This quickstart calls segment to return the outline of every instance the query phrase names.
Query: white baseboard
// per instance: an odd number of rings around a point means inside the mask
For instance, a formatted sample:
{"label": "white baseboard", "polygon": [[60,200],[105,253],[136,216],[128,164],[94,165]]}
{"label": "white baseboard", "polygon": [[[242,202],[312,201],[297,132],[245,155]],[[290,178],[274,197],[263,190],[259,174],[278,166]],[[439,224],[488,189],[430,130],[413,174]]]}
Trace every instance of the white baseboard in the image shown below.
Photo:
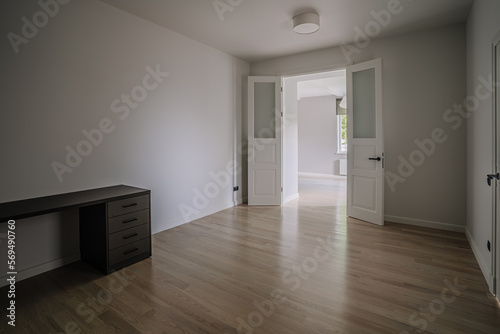
{"label": "white baseboard", "polygon": [[297,193],[292,195],[291,195],[285,198],[283,202],[284,203],[285,203],[292,200],[299,198],[299,193]]}
{"label": "white baseboard", "polygon": [[455,225],[447,223],[416,219],[389,215],[385,215],[384,220],[390,222],[398,223],[402,224],[418,226],[431,228],[445,230],[458,232],[465,233],[465,227],[463,226]]}
{"label": "white baseboard", "polygon": [[247,199],[246,197],[244,198],[237,198],[236,203],[235,201],[235,206],[241,205],[242,204],[249,201]]}
{"label": "white baseboard", "polygon": [[[58,259],[45,263],[31,267],[17,272],[16,281],[20,281],[49,271],[80,260],[82,255],[79,252],[74,254]],[[6,280],[8,276],[2,276],[0,279],[0,287],[6,286],[8,284]]]}
{"label": "white baseboard", "polygon": [[205,217],[218,212],[229,208],[234,207],[234,201],[225,203],[209,207],[200,211],[196,214],[190,216],[188,220],[184,219],[185,218],[179,216],[168,221],[163,223],[159,224],[152,225],[152,234],[154,234],[176,227],[195,220]]}
{"label": "white baseboard", "polygon": [[421,220],[409,218],[386,215],[385,220],[389,222],[432,228],[465,233],[474,255],[484,277],[488,285],[490,292],[493,293],[494,279],[493,275],[491,274],[488,266],[482,256],[477,245],[470,234],[470,233],[466,227],[454,225],[446,223],[429,221],[425,220]]}
{"label": "white baseboard", "polygon": [[466,227],[465,232],[465,233],[477,262],[488,285],[490,291],[493,295],[494,278],[489,269],[487,264],[482,256],[478,246],[472,237],[468,229]]}
{"label": "white baseboard", "polygon": [[340,175],[329,174],[313,173],[299,172],[298,175],[298,177],[308,178],[312,178],[331,179],[346,179],[346,176]]}

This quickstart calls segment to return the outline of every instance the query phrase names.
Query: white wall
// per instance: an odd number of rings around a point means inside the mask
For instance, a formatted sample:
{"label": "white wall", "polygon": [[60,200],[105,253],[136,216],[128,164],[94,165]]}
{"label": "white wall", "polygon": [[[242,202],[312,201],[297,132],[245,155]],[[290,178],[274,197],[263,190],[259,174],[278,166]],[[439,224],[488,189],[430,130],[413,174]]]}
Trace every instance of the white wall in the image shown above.
{"label": "white wall", "polygon": [[[152,231],[158,232],[233,205],[232,179],[220,187],[218,195],[195,207],[196,191],[205,193],[207,185],[215,182],[209,173],[222,173],[235,156],[244,134],[240,128],[242,120],[242,86],[249,69],[249,64],[212,48],[96,1],[72,1],[59,8],[59,12],[26,43],[19,45],[19,54],[15,53],[6,37],[0,49],[1,91],[0,153],[2,151],[0,202],[118,184],[127,184],[152,190]],[[26,270],[37,264],[28,261],[29,256],[50,249],[37,263],[54,263],[66,257],[74,259],[78,237],[74,232],[67,248],[54,250],[61,245],[42,241],[25,220],[18,221],[19,248],[28,247],[29,251],[19,249],[25,256],[18,258],[18,271]],[[60,182],[51,165],[55,161],[66,165],[66,146],[76,147],[85,138],[81,131],[95,129],[105,117],[114,128],[71,173],[64,173]],[[10,31],[20,35],[24,17],[31,19],[40,9],[36,1],[2,1],[0,29],[4,38]],[[140,92],[148,67],[170,73],[123,119],[124,112],[113,113],[112,103],[123,95]],[[77,219],[61,220],[61,214],[30,219],[35,225],[44,226],[48,235],[56,235],[59,223],[70,224],[73,230],[77,229]],[[192,215],[183,216],[179,207],[183,204],[192,208]],[[115,106],[124,110],[125,103],[120,102]],[[242,182],[241,174],[234,179]],[[235,201],[241,201],[241,191]],[[149,80],[149,87],[155,83]]]}
{"label": "white wall", "polygon": [[[481,99],[478,109],[472,113],[467,122],[467,233],[477,259],[491,288],[492,278],[491,254],[487,248],[487,241],[492,239],[492,188],[486,185],[486,174],[492,173],[492,104],[491,95],[487,98]],[[497,17],[500,12],[500,2],[489,0],[476,0],[468,19],[467,26],[467,93],[471,96],[476,96],[476,89],[482,85],[480,77],[487,79],[492,73],[491,50],[491,44],[495,36],[500,30],[500,22]]]}
{"label": "white wall", "polygon": [[[459,24],[442,28],[370,41],[370,45],[352,57],[356,63],[380,57],[383,61],[383,97],[386,158],[386,171],[398,175],[398,169],[401,163],[400,158],[408,160],[410,155],[418,150],[414,140],[422,140],[431,138],[431,133],[437,128],[443,129],[447,139],[443,144],[436,144],[435,151],[409,175],[405,174],[404,181],[394,184],[394,192],[386,182],[385,197],[386,220],[463,231],[465,226],[465,190],[466,142],[465,125],[455,130],[451,129],[452,123],[444,121],[443,114],[455,104],[463,102],[465,95],[465,24]],[[347,61],[340,48],[330,48],[251,64],[251,75],[261,75],[286,74],[345,66]]]}
{"label": "white wall", "polygon": [[333,174],[338,174],[338,165],[337,160],[346,159],[346,154],[337,154],[338,131],[336,109],[336,97],[332,96],[322,96],[303,98],[298,101],[299,126],[298,131],[298,146],[299,154],[298,158],[299,168],[299,173]]}

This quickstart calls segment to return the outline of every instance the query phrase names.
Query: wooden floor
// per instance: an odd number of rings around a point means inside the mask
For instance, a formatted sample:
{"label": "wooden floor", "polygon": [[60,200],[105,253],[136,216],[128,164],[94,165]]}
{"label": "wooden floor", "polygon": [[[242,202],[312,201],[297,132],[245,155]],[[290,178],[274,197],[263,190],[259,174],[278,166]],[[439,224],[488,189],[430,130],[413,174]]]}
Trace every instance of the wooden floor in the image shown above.
{"label": "wooden floor", "polygon": [[[464,234],[388,223],[381,227],[345,218],[345,182],[300,179],[300,199],[292,201],[281,207],[255,207],[239,206],[155,235],[153,239],[153,257],[111,275],[103,276],[80,262],[17,283],[17,327],[7,326],[5,316],[0,325],[1,333],[274,333],[278,334],[301,333],[500,333],[500,308],[489,291]],[[3,297],[6,293],[5,287],[0,292]],[[4,311],[6,298],[2,297]]]}

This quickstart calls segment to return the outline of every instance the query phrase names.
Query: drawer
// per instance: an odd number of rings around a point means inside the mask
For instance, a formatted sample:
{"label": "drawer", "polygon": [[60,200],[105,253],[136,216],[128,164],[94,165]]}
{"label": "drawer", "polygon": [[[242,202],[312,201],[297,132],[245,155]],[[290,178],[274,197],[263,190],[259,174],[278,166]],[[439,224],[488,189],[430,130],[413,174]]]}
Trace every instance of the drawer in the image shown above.
{"label": "drawer", "polygon": [[109,266],[113,266],[121,262],[150,251],[150,237],[143,239],[109,251]]}
{"label": "drawer", "polygon": [[120,200],[114,201],[108,203],[108,217],[113,217],[145,209],[149,208],[149,195],[143,195],[141,196],[133,197]]}
{"label": "drawer", "polygon": [[149,222],[149,209],[145,209],[147,210],[143,210],[127,214],[116,217],[110,218],[108,220],[108,232],[109,234],[118,232],[127,229],[135,227]]}
{"label": "drawer", "polygon": [[108,240],[109,250],[114,249],[145,238],[150,237],[149,224],[144,224],[139,226],[114,233],[109,235]]}

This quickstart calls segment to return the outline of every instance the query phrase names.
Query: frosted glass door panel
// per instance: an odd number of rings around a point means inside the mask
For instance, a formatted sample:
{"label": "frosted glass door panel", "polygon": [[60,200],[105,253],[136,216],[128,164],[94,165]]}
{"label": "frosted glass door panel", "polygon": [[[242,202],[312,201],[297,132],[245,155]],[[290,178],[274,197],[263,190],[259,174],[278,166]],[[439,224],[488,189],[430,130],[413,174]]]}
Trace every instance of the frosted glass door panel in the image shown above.
{"label": "frosted glass door panel", "polygon": [[275,93],[276,87],[274,82],[256,82],[254,85],[254,138],[276,138],[275,123],[275,108],[276,104],[275,97]]}
{"label": "frosted glass door panel", "polygon": [[353,120],[354,118],[353,138],[376,138],[376,104],[375,81],[375,69],[373,68],[372,68],[352,73],[353,87]]}

